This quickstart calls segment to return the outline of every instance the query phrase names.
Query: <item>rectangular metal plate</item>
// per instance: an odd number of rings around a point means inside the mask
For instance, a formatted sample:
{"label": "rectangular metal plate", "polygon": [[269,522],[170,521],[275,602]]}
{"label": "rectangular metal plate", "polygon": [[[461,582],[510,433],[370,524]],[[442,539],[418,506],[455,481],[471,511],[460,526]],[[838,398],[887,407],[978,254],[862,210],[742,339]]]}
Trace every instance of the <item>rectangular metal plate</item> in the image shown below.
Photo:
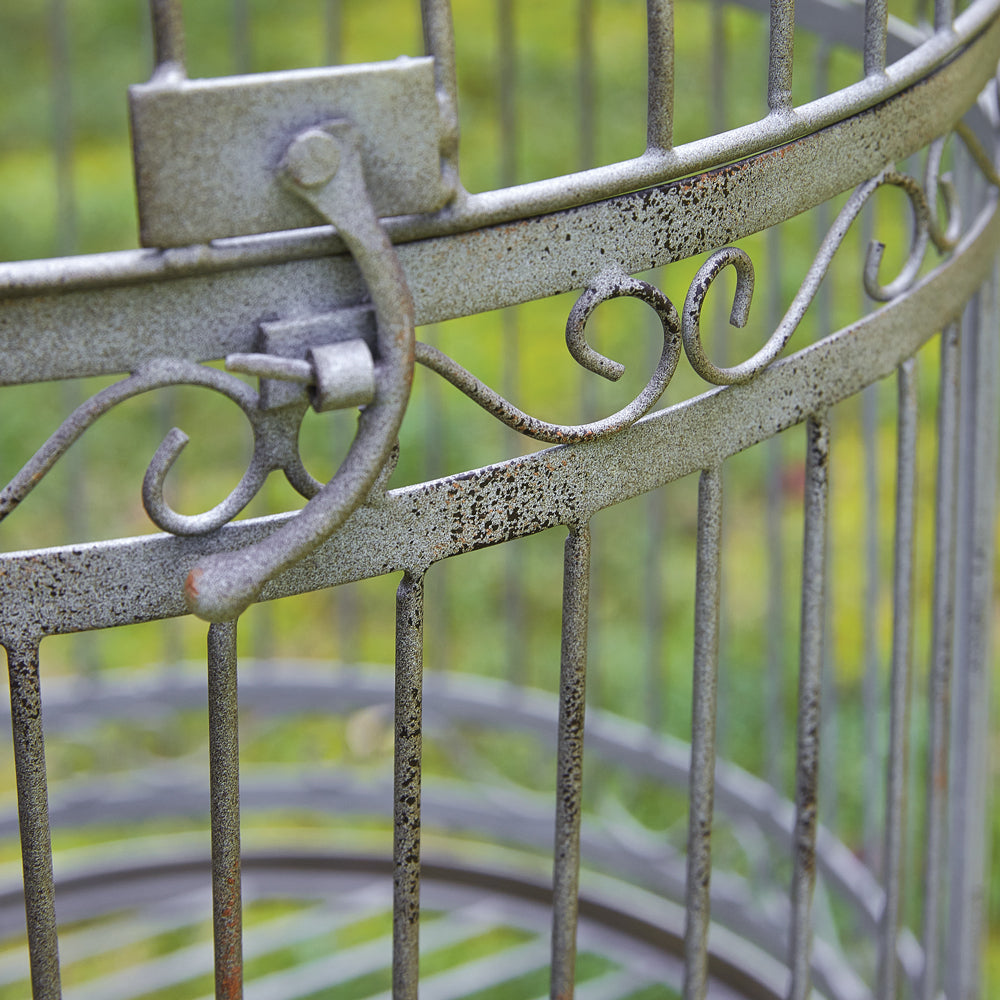
{"label": "rectangular metal plate", "polygon": [[390,62],[197,80],[156,81],[129,88],[141,240],[144,246],[182,246],[221,238],[317,225],[325,221],[280,183],[275,171],[289,143],[303,128],[334,118],[349,118],[360,130],[365,177],[372,202],[380,216],[427,212],[440,208],[449,197],[440,172],[441,125],[434,86],[433,59],[402,57]]}

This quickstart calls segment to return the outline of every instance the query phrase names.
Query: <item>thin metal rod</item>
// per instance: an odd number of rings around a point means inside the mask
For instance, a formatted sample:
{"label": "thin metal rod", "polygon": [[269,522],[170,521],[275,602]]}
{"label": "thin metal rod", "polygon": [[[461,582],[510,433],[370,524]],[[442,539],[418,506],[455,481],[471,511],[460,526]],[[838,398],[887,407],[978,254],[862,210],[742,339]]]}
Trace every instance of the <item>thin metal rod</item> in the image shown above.
{"label": "thin metal rod", "polygon": [[70,49],[67,24],[66,0],[51,0],[50,9],[51,81],[51,107],[53,131],[53,146],[56,174],[58,253],[64,256],[76,251],[76,206],[74,176],[73,122],[72,80],[70,70]]}
{"label": "thin metal rod", "polygon": [[897,976],[896,941],[898,933],[902,874],[903,835],[905,799],[909,689],[913,623],[913,566],[917,429],[917,380],[915,359],[910,358],[900,366],[898,373],[898,398],[896,532],[895,536],[893,638],[889,704],[890,708],[889,748],[886,784],[886,815],[883,853],[885,902],[879,929],[877,983],[877,996],[894,997]]}
{"label": "thin metal rod", "polygon": [[594,69],[596,65],[593,20],[593,0],[579,0],[578,21],[578,48],[577,71],[579,94],[579,157],[578,168],[586,170],[596,165],[596,135],[594,126],[595,90]]}
{"label": "thin metal rod", "polygon": [[393,1000],[417,1000],[419,963],[420,881],[420,824],[421,790],[424,590],[423,578],[406,573],[398,588],[396,598],[396,649],[394,775],[393,982]]}
{"label": "thin metal rod", "polygon": [[183,16],[181,0],[150,0],[154,53],[155,75],[169,74],[182,76],[186,75]]}
{"label": "thin metal rod", "polygon": [[810,417],[806,424],[807,441],[799,681],[793,873],[791,891],[790,938],[789,964],[791,973],[789,1000],[805,1000],[809,993],[812,934],[812,903],[815,881],[818,775],[820,754],[821,676],[824,618],[827,528],[829,435],[825,417]]}
{"label": "thin metal rod", "polygon": [[434,58],[435,86],[443,125],[441,153],[442,167],[447,179],[457,187],[459,183],[458,172],[459,125],[454,31],[450,0],[421,0],[422,18],[425,52]]}
{"label": "thin metal rod", "polygon": [[727,89],[726,84],[726,55],[727,51],[725,23],[725,10],[722,0],[711,0],[710,9],[711,26],[710,87],[710,119],[712,134],[718,134],[726,128]]}
{"label": "thin metal rod", "polygon": [[239,764],[236,621],[212,624],[208,632],[208,656],[209,765],[210,769],[211,805],[212,874],[216,1000],[239,1000],[242,996],[242,903],[239,780]]}
{"label": "thin metal rod", "polygon": [[24,886],[25,905],[33,1000],[58,1000],[61,993],[48,804],[44,738],[42,725],[38,641],[27,641],[16,646],[7,646],[13,740]]}
{"label": "thin metal rod", "polygon": [[647,148],[652,149],[670,149],[673,142],[674,57],[674,33],[673,0],[647,0],[648,71],[647,112]]}
{"label": "thin metal rod", "polygon": [[865,8],[864,55],[863,62],[865,77],[885,72],[888,30],[888,9],[887,0],[866,0]]}
{"label": "thin metal rod", "polygon": [[987,719],[991,665],[990,652],[996,512],[998,395],[997,308],[996,264],[992,276],[969,305],[969,325],[963,329],[963,377],[961,395],[962,420],[958,512],[956,640],[949,799],[951,818],[949,837],[949,911],[947,963],[943,986],[947,997],[976,997],[980,986],[982,933],[984,924],[984,862],[989,784],[986,765],[988,741]]}
{"label": "thin metal rod", "polygon": [[[516,183],[518,155],[518,128],[515,2],[511,0],[497,0],[499,55],[500,138],[501,142],[500,183],[508,187]],[[505,546],[504,591],[506,642],[506,675],[509,680],[521,686],[527,683],[526,664],[523,647],[524,624],[523,575],[523,546]],[[501,311],[502,341],[503,345],[502,378],[503,393],[508,399],[520,396],[520,337],[517,311],[513,307]],[[505,447],[511,437],[505,430],[501,430]]]}
{"label": "thin metal rod", "polygon": [[707,940],[710,917],[711,834],[714,801],[715,746],[719,640],[719,612],[721,592],[722,468],[718,466],[700,473],[699,489],[692,710],[691,758],[689,777],[689,821],[686,884],[686,916],[684,942],[685,974],[683,989],[684,1000],[702,1000],[707,986]]}
{"label": "thin metal rod", "polygon": [[504,186],[511,186],[516,183],[518,151],[517,106],[517,82],[515,0],[497,0],[498,54],[498,87],[501,147],[500,156],[500,183]]}
{"label": "thin metal rod", "polygon": [[772,113],[790,110],[792,106],[792,80],[795,12],[795,0],[771,0],[770,11],[770,51],[768,81],[768,108]]}
{"label": "thin metal rod", "polygon": [[575,978],[583,753],[591,540],[589,526],[573,526],[565,543],[557,766],[555,844],[554,851],[552,953],[550,991],[552,1000],[572,1000]]}
{"label": "thin metal rod", "polygon": [[324,7],[324,55],[326,62],[330,65],[337,65],[343,62],[343,16],[341,0],[326,0]]}
{"label": "thin metal rod", "polygon": [[[765,529],[767,545],[767,644],[768,660],[765,671],[763,689],[766,701],[764,712],[769,721],[765,729],[765,772],[771,787],[782,788],[787,769],[783,764],[786,734],[786,624],[785,549],[782,526],[784,509],[782,439],[776,436],[769,439],[765,445],[767,511],[765,515]],[[777,328],[784,311],[782,296],[783,253],[780,229],[772,227],[766,233],[767,256],[771,264],[768,270],[767,329]],[[728,317],[723,317],[719,329],[729,326]]]}
{"label": "thin metal rod", "polygon": [[938,31],[951,27],[954,17],[954,0],[935,0],[934,9],[934,29]]}
{"label": "thin metal rod", "polygon": [[252,56],[252,49],[250,15],[247,0],[231,0],[232,8],[232,48],[234,72],[238,74],[247,74],[251,72]]}
{"label": "thin metal rod", "polygon": [[941,344],[935,534],[934,547],[935,554],[932,617],[932,654],[929,683],[928,730],[928,750],[923,888],[924,897],[922,942],[925,961],[920,992],[920,1000],[934,1000],[938,995],[939,940],[945,822],[945,803],[948,784],[948,733],[955,629],[956,478],[957,474],[960,326],[954,322],[941,333]]}
{"label": "thin metal rod", "polygon": [[[878,613],[880,586],[879,547],[879,498],[877,440],[879,387],[877,383],[864,388],[862,395],[862,427],[864,478],[864,561],[865,567],[864,606],[862,610],[862,625],[864,672],[862,686],[864,741],[863,843],[865,862],[877,877],[881,871],[879,832],[881,825],[879,819],[882,762],[880,714],[881,696],[878,630]],[[871,211],[865,211],[863,219],[862,245],[870,245],[874,229]]]}

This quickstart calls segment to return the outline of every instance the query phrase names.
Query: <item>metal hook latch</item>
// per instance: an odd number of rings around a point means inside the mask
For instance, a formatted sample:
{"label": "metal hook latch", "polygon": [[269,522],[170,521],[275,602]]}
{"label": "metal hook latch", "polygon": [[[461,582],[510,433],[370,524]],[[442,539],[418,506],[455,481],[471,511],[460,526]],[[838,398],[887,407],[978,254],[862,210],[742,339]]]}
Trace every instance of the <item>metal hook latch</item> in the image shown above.
{"label": "metal hook latch", "polygon": [[392,453],[412,385],[414,358],[414,306],[405,278],[392,244],[380,224],[364,183],[358,133],[350,121],[336,120],[303,130],[288,147],[279,169],[285,185],[332,223],[355,259],[370,292],[376,320],[375,352],[360,340],[313,348],[306,360],[245,355],[228,359],[241,371],[257,366],[255,374],[313,385],[313,406],[319,410],[362,405],[357,434],[340,468],[298,515],[266,538],[243,549],[209,555],[192,570],[186,584],[187,601],[192,612],[209,621],[233,620],[254,601],[269,580],[311,552],[335,531],[368,496]]}

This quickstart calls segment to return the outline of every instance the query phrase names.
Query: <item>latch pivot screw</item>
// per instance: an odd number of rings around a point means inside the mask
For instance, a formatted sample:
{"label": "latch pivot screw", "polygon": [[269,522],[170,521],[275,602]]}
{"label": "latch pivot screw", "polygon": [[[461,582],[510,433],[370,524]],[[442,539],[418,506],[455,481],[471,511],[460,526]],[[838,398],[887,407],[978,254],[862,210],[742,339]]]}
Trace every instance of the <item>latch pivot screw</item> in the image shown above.
{"label": "latch pivot screw", "polygon": [[327,184],[336,174],[340,165],[340,151],[337,141],[327,132],[317,127],[302,132],[291,144],[286,152],[283,165],[290,177],[295,181],[305,187],[315,187]]}

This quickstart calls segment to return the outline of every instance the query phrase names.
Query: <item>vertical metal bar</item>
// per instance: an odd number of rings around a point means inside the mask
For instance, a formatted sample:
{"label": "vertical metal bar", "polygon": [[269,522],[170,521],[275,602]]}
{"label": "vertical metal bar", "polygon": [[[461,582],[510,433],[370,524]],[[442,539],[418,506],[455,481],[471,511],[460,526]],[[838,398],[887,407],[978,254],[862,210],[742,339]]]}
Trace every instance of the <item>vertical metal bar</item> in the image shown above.
{"label": "vertical metal bar", "polygon": [[[771,707],[765,732],[765,768],[768,781],[775,788],[783,788],[785,739],[786,729],[785,665],[786,653],[785,549],[782,528],[784,509],[782,440],[776,436],[769,439],[765,445],[767,508],[765,518],[767,553],[767,633],[768,660],[763,685],[767,705]],[[772,227],[767,232],[766,241],[768,258],[773,263],[769,270],[767,312],[768,329],[776,329],[784,311],[781,297],[782,251],[779,229]]]}
{"label": "vertical metal bar", "polygon": [[888,28],[888,11],[887,0],[865,0],[865,11],[864,52],[863,61],[865,77],[885,72]]}
{"label": "vertical metal bar", "polygon": [[821,705],[821,671],[824,621],[828,483],[829,436],[825,417],[813,416],[807,422],[807,452],[806,461],[799,688],[798,709],[795,816],[791,897],[789,966],[791,973],[789,1000],[806,1000],[809,992],[812,933],[812,902],[815,883],[815,858]]}
{"label": "vertical metal bar", "polygon": [[49,823],[44,735],[42,726],[38,640],[27,640],[7,647],[13,741],[24,886],[24,893],[33,1000],[57,1000],[61,995],[50,828]]}
{"label": "vertical metal bar", "polygon": [[70,52],[66,6],[65,0],[50,0],[50,16],[51,66],[53,145],[56,174],[57,214],[56,218],[58,254],[66,256],[76,251],[76,207],[74,179],[72,82],[69,70]]}
{"label": "vertical metal bar", "polygon": [[593,23],[593,0],[579,0],[578,17],[578,48],[577,71],[579,94],[579,169],[588,169],[596,164],[596,140],[594,124],[595,90],[594,69],[596,65]]}
{"label": "vertical metal bar", "polygon": [[[834,642],[832,642],[834,613],[833,591],[830,585],[831,564],[828,559],[826,567],[826,588],[828,596],[825,605],[824,634],[822,673],[822,697],[823,701],[822,722],[825,734],[821,764],[820,807],[819,821],[834,828],[838,814],[839,778],[838,758],[839,714]],[[816,42],[814,95],[822,98],[829,92],[831,51],[829,43],[820,37]],[[827,336],[834,331],[832,307],[831,284],[824,282],[818,290],[815,305],[818,326],[817,339]],[[829,229],[831,212],[829,202],[816,207],[815,214],[817,246],[821,243]],[[827,413],[828,433],[833,434],[833,413]],[[772,329],[778,325],[776,319]]]}
{"label": "vertical metal bar", "polygon": [[920,1000],[937,1000],[940,940],[939,910],[941,902],[945,799],[948,785],[948,728],[955,631],[955,584],[956,500],[959,352],[960,327],[953,322],[942,333],[938,425],[938,441],[932,625],[932,653],[928,697],[928,749],[923,887],[924,896],[922,941],[925,960],[920,992]]}
{"label": "vertical metal bar", "polygon": [[710,8],[711,39],[710,86],[711,102],[710,119],[713,135],[722,132],[726,126],[726,44],[724,6],[722,0],[712,0]]}
{"label": "vertical metal bar", "polygon": [[934,27],[937,32],[951,27],[954,16],[954,0],[935,0],[934,7]]}
{"label": "vertical metal bar", "polygon": [[591,538],[588,525],[572,526],[565,544],[559,709],[553,892],[554,896],[550,993],[552,1000],[571,1000],[574,992],[577,924],[583,753]]}
{"label": "vertical metal bar", "polygon": [[246,74],[251,72],[252,52],[250,18],[247,0],[231,0],[232,8],[232,48],[234,72],[238,74]]}
{"label": "vertical metal bar", "polygon": [[959,585],[956,609],[955,691],[951,732],[949,924],[945,992],[950,999],[973,1000],[981,994],[981,947],[984,913],[983,869],[985,858],[986,803],[989,789],[986,766],[987,721],[989,701],[992,574],[995,551],[998,397],[996,272],[991,281],[981,289],[969,310],[972,321],[963,336],[962,420],[958,511],[959,535],[956,570]]}
{"label": "vertical metal bar", "polygon": [[770,9],[770,42],[768,84],[768,108],[771,113],[790,110],[792,106],[792,81],[795,13],[795,0],[771,0]]}
{"label": "vertical metal bar", "polygon": [[500,182],[501,186],[512,186],[516,181],[518,152],[516,47],[515,0],[498,0],[497,9],[498,17],[499,63],[498,84],[500,111]]}
{"label": "vertical metal bar", "polygon": [[890,723],[888,765],[886,783],[886,812],[883,854],[885,902],[879,930],[877,980],[877,996],[894,997],[896,988],[896,945],[899,923],[903,842],[909,683],[913,624],[913,565],[917,428],[917,380],[915,359],[909,358],[898,369],[897,488],[894,570],[892,666],[890,684]]}
{"label": "vertical metal bar", "polygon": [[718,662],[722,509],[722,469],[718,466],[701,472],[699,492],[694,641],[694,669],[692,703],[691,759],[689,775],[689,822],[685,902],[686,906],[684,947],[685,973],[683,988],[683,1000],[703,1000],[707,983],[707,941],[710,913],[711,838],[714,797],[716,702]]}
{"label": "vertical metal bar", "polygon": [[421,797],[423,642],[424,594],[423,578],[406,573],[398,588],[396,598],[396,647],[394,773],[393,1000],[415,1000],[418,992],[419,961],[420,879],[420,819]]}
{"label": "vertical metal bar", "polygon": [[211,625],[208,632],[208,692],[213,904],[216,1000],[239,1000],[242,996],[242,902],[239,789],[239,760],[236,627],[236,621]]}
{"label": "vertical metal bar", "polygon": [[864,729],[865,783],[863,809],[863,833],[864,855],[867,864],[877,876],[881,870],[881,855],[879,841],[879,820],[882,752],[879,738],[881,697],[879,676],[880,668],[878,649],[878,609],[880,585],[878,549],[878,533],[879,515],[877,455],[878,386],[874,384],[862,391],[865,513],[865,585],[862,629],[864,652],[864,673],[862,689]]}
{"label": "vertical metal bar", "polygon": [[180,0],[150,0],[154,49],[154,73],[158,75],[178,75],[182,77],[186,74],[185,61],[183,16]]}
{"label": "vertical metal bar", "polygon": [[[500,186],[506,187],[516,184],[519,149],[518,132],[516,33],[516,13],[514,0],[498,0],[499,76],[498,85],[500,105]],[[515,544],[505,547],[504,584],[507,678],[519,687],[527,684],[526,663],[523,646],[524,624],[523,575],[523,547]],[[504,395],[509,399],[518,398],[520,378],[520,338],[517,308],[509,308],[501,311],[502,341],[504,346],[501,377]],[[506,444],[510,438],[510,431],[502,429]]]}
{"label": "vertical metal bar", "polygon": [[326,0],[324,7],[324,53],[325,61],[330,65],[340,65],[343,61],[343,14],[341,0]]}
{"label": "vertical metal bar", "polygon": [[647,0],[648,70],[647,99],[647,148],[665,150],[671,148],[673,141],[674,59],[674,33],[673,0]]}
{"label": "vertical metal bar", "polygon": [[459,183],[458,167],[459,127],[454,31],[450,0],[421,0],[421,5],[425,52],[434,58],[435,84],[439,108],[443,124],[441,153],[442,169],[446,179],[458,189]]}

